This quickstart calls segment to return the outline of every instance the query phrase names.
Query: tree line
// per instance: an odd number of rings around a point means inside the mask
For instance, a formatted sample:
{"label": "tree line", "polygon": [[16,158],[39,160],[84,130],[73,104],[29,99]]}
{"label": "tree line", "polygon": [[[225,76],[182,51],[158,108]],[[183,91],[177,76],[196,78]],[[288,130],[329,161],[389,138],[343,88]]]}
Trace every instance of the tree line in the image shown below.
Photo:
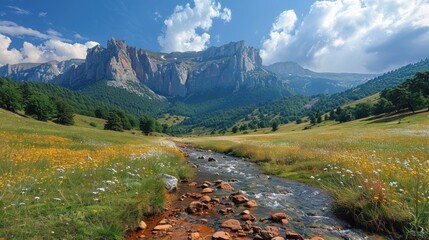
{"label": "tree line", "polygon": [[381,91],[379,100],[374,104],[366,102],[357,104],[355,107],[348,106],[343,108],[339,107],[330,111],[328,119],[340,122],[346,122],[351,120],[364,118],[373,115],[388,114],[388,113],[404,111],[412,111],[413,113],[418,110],[429,108],[429,71],[424,72],[418,72],[411,78],[399,85],[394,87],[385,89]]}

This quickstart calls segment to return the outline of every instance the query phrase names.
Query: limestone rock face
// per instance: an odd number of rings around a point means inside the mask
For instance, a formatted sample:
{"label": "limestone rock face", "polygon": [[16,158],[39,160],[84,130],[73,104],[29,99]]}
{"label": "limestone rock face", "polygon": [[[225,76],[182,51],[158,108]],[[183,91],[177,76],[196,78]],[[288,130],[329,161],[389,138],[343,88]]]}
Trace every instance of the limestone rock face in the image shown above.
{"label": "limestone rock face", "polygon": [[76,68],[72,69],[58,78],[59,83],[73,87],[101,80],[113,80],[124,85],[134,82],[142,83],[157,93],[166,96],[178,96],[185,97],[192,94],[216,90],[237,91],[241,89],[253,89],[257,87],[276,86],[278,82],[276,77],[262,67],[262,62],[257,49],[245,46],[243,42],[237,42],[218,47],[213,47],[201,52],[167,53],[158,53],[127,46],[124,41],[113,39],[108,41],[106,49],[100,45],[88,50],[85,63]]}
{"label": "limestone rock face", "polygon": [[10,65],[8,64],[0,67],[0,76],[10,78],[16,80],[22,81],[45,82],[49,82],[55,79],[56,77],[70,69],[76,67],[85,61],[81,59],[72,59],[70,60],[60,62],[56,61],[52,61],[45,63],[23,63]]}
{"label": "limestone rock face", "polygon": [[81,89],[98,81],[107,81],[109,86],[121,88],[138,93],[135,89],[136,85],[148,87],[151,91],[164,96],[185,97],[195,94],[204,94],[205,92],[228,93],[244,90],[263,89],[267,87],[276,89],[283,86],[274,73],[267,71],[262,65],[262,60],[259,54],[259,50],[252,47],[245,46],[244,41],[234,42],[218,47],[212,47],[200,52],[187,52],[159,53],[128,46],[124,41],[111,38],[105,47],[99,45],[87,50],[86,60],[70,60],[62,62],[32,63],[0,66],[0,76],[5,76],[17,80],[51,82],[75,89]]}

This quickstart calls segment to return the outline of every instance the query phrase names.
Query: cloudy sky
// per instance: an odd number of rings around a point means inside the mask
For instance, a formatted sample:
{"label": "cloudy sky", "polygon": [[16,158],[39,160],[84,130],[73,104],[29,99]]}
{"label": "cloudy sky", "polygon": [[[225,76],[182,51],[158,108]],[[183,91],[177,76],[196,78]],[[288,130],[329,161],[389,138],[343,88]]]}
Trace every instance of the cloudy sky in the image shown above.
{"label": "cloudy sky", "polygon": [[265,65],[283,61],[293,61],[315,71],[381,73],[429,57],[429,0],[247,0],[243,1],[231,0],[103,0],[77,0],[69,1],[47,0],[39,1],[17,0],[1,0],[0,5],[0,65],[24,62],[42,62],[86,57],[86,49],[98,44],[105,45],[107,40],[113,37],[126,40],[127,44],[155,51],[200,51],[212,46],[217,46],[233,41],[245,40],[247,45],[261,49],[261,56]]}

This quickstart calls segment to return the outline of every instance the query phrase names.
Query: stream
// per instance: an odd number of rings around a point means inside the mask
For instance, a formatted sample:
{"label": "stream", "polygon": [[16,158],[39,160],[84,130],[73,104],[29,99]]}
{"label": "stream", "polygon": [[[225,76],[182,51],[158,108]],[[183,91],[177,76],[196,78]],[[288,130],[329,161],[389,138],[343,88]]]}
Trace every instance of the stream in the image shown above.
{"label": "stream", "polygon": [[[276,212],[285,212],[291,219],[287,225],[287,229],[296,231],[305,237],[310,237],[316,235],[323,236],[327,239],[386,239],[382,237],[370,235],[357,229],[352,228],[346,223],[335,217],[330,210],[330,206],[332,199],[324,192],[318,189],[308,185],[289,180],[267,175],[258,169],[257,165],[244,159],[228,155],[207,151],[189,148],[182,148],[182,150],[189,154],[188,160],[192,163],[198,166],[195,178],[197,182],[208,181],[214,181],[218,179],[229,180],[230,185],[234,187],[235,191],[239,190],[245,194],[247,198],[257,200],[258,206],[253,213],[258,219],[267,217]],[[217,161],[208,161],[209,156]],[[218,225],[214,223],[213,228],[219,229]],[[216,196],[217,192],[213,194]]]}

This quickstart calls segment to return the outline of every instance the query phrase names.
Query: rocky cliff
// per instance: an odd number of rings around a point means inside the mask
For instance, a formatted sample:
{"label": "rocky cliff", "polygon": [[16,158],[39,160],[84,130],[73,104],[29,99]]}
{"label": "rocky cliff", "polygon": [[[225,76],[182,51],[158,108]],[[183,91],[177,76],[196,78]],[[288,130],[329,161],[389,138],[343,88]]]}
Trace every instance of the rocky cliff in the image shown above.
{"label": "rocky cliff", "polygon": [[61,62],[55,61],[44,63],[23,63],[19,64],[7,65],[0,67],[0,76],[8,77],[15,80],[26,81],[51,82],[51,81],[71,68],[76,67],[84,62],[84,60],[78,59],[73,59]]}
{"label": "rocky cliff", "polygon": [[262,62],[257,49],[245,46],[243,42],[235,42],[219,47],[213,47],[201,52],[169,53],[159,53],[127,46],[124,41],[112,39],[107,42],[107,47],[97,46],[89,50],[84,64],[82,64],[75,68],[71,68],[65,73],[58,77],[56,81],[61,84],[74,88],[79,88],[93,82],[101,80],[108,80],[115,82],[111,85],[127,88],[130,83],[142,83],[157,93],[168,96],[178,96],[185,97],[195,93],[214,90],[237,91],[243,89],[254,89],[258,87],[280,87],[275,75],[265,70],[262,66]]}

